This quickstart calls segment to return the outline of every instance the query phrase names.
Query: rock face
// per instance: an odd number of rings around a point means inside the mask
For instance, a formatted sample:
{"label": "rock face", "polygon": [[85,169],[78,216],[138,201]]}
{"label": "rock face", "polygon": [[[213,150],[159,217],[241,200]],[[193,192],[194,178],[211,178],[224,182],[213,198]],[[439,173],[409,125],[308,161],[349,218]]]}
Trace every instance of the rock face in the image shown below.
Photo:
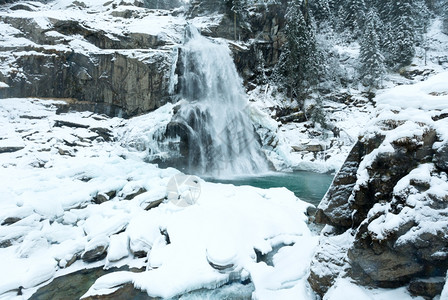
{"label": "rock face", "polygon": [[[350,231],[354,237],[346,251],[347,259],[345,276],[350,276],[361,284],[385,287],[396,287],[406,285],[414,278],[419,277],[426,278],[445,275],[448,265],[448,224],[447,220],[448,196],[448,182],[446,160],[448,149],[442,127],[447,125],[447,119],[443,118],[436,121],[424,117],[425,112],[421,111],[422,118],[408,122],[406,113],[385,114],[378,117],[374,127],[366,132],[355,145],[343,166],[335,178],[333,184],[320,204],[316,216],[316,222],[327,224],[332,230],[329,236],[337,237]],[[323,295],[339,274],[333,271],[322,257],[326,249],[319,249],[313,261],[309,280],[314,290]],[[322,268],[328,271],[327,276],[320,276]],[[321,243],[328,242],[328,237],[322,237]]]}
{"label": "rock face", "polygon": [[246,46],[241,46],[237,43],[231,43],[229,46],[233,53],[235,63],[238,71],[245,81],[246,84],[253,81],[256,83],[263,78],[263,72],[270,72],[277,62],[280,55],[282,46],[285,42],[285,37],[283,33],[283,29],[286,25],[284,16],[286,12],[287,1],[283,0],[278,2],[265,5],[263,4],[257,6],[249,7],[247,14],[250,14],[250,18],[245,15],[234,15],[229,6],[224,5],[223,1],[210,0],[196,1],[192,2],[189,12],[189,17],[207,16],[212,13],[219,14],[216,18],[216,22],[208,27],[203,29],[201,33],[206,36],[215,37],[219,37],[238,42],[244,42]]}
{"label": "rock face", "polygon": [[[128,24],[145,17],[150,18],[154,11],[146,10],[130,5],[126,11],[119,7],[108,4],[100,14],[98,25],[88,21],[88,10],[82,2],[75,2],[87,11],[86,20],[64,19],[68,17],[62,14],[60,19],[49,18],[46,24],[39,23],[38,10],[51,9],[45,6],[39,7],[29,6],[30,14],[26,17],[19,12],[24,8],[13,9],[17,5],[5,6],[0,13],[0,21],[7,24],[9,42],[0,44],[0,50],[3,54],[0,58],[0,82],[3,82],[10,87],[0,89],[0,98],[11,97],[26,97],[73,98],[83,102],[94,104],[84,108],[111,115],[131,116],[153,110],[165,104],[170,98],[168,93],[171,67],[175,58],[172,46],[179,40],[163,34],[164,28],[160,28],[161,34],[126,30],[126,28],[111,28],[112,33],[105,31],[101,24],[101,18],[113,18],[116,24],[126,19]],[[141,7],[145,4],[137,1]],[[36,11],[36,17],[32,14]]]}

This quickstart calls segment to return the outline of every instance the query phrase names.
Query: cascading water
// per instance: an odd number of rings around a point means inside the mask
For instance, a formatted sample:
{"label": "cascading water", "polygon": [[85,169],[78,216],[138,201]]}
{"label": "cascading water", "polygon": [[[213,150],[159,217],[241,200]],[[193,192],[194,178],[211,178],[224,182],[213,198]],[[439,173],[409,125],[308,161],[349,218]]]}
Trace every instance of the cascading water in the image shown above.
{"label": "cascading water", "polygon": [[179,152],[184,154],[184,167],[188,172],[219,177],[259,173],[267,171],[268,165],[249,117],[247,108],[248,102],[242,86],[241,80],[237,72],[227,46],[222,44],[218,44],[200,35],[199,31],[192,25],[186,27],[185,42],[180,51],[180,62],[178,67],[179,79],[179,97],[182,104],[171,122],[171,131],[168,125],[167,132],[171,137],[180,136],[184,143],[184,150],[180,149]]}

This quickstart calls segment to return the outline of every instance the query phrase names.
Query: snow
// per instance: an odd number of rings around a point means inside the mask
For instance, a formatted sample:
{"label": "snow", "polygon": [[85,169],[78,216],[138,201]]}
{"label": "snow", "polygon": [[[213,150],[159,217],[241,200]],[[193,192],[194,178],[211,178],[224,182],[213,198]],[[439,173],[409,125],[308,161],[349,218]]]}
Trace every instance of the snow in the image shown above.
{"label": "snow", "polygon": [[[335,137],[332,131],[323,129],[318,126],[310,130],[310,122],[299,123],[291,122],[284,124],[273,119],[272,111],[277,108],[294,107],[294,103],[286,102],[280,93],[276,92],[274,88],[268,85],[259,87],[248,93],[251,104],[247,107],[257,131],[261,138],[265,153],[276,169],[281,171],[302,170],[324,173],[337,171],[342,165],[365,124],[371,120],[372,105],[359,95],[359,102],[366,106],[361,109],[355,105],[349,105],[327,101],[322,104],[324,108],[330,116],[332,122],[340,131],[339,137]],[[292,147],[305,148],[313,145],[320,145],[324,151],[294,151]],[[311,100],[309,104],[314,104]]]}
{"label": "snow", "polygon": [[318,242],[318,236],[311,237],[300,237],[298,241],[292,246],[284,247],[280,249],[278,253],[273,256],[273,267],[262,264],[252,264],[249,268],[252,280],[256,289],[253,295],[254,299],[310,299],[313,295],[307,288],[306,282],[301,279],[308,276],[308,264],[303,263],[311,260]]}
{"label": "snow", "polygon": [[445,284],[440,297],[440,300],[448,299],[448,272],[446,275],[446,279]]}
{"label": "snow", "polygon": [[339,278],[335,283],[330,289],[324,297],[323,300],[340,300],[347,299],[347,295],[350,295],[350,298],[357,299],[373,300],[396,299],[408,299],[423,300],[423,297],[417,297],[411,296],[405,287],[394,289],[370,289],[366,287],[362,287],[353,282],[349,279],[345,278]]}
{"label": "snow", "polygon": [[[309,264],[315,251],[325,251],[329,258],[345,261],[341,249],[349,247],[353,237],[344,234],[337,240],[318,240],[307,227],[306,205],[285,189],[266,190],[210,183],[200,180],[202,191],[196,204],[181,209],[166,200],[158,207],[145,212],[147,203],[166,198],[166,187],[171,177],[180,172],[172,168],[164,169],[144,162],[144,158],[163,158],[167,153],[156,141],[172,117],[177,105],[168,104],[151,113],[128,120],[104,118],[90,113],[71,113],[56,116],[54,104],[62,102],[37,99],[0,99],[0,147],[18,148],[15,152],[0,154],[0,223],[12,218],[17,222],[0,225],[0,242],[12,245],[0,248],[0,269],[9,271],[0,273],[0,297],[22,299],[10,291],[23,286],[28,297],[39,286],[57,276],[93,265],[79,261],[69,266],[70,260],[100,245],[107,247],[107,258],[98,263],[108,268],[123,263],[147,267],[143,273],[114,272],[98,279],[86,295],[110,293],[123,283],[132,283],[152,296],[171,297],[202,288],[216,288],[230,282],[250,278],[254,289],[252,297],[258,299],[314,299],[307,283]],[[393,151],[392,142],[405,138],[419,139],[429,130],[436,130],[440,141],[435,148],[448,140],[448,120],[432,121],[431,116],[448,111],[448,74],[437,62],[437,55],[447,53],[448,37],[440,33],[440,21],[436,20],[427,34],[429,67],[440,73],[417,83],[400,78],[397,82],[406,84],[379,91],[374,100],[376,107],[356,91],[348,91],[356,101],[352,105],[324,101],[324,106],[342,133],[337,140],[331,132],[318,127],[314,130],[324,134],[312,138],[301,123],[282,124],[272,119],[271,108],[285,106],[284,99],[268,86],[257,87],[249,96],[252,102],[247,110],[262,139],[265,153],[278,170],[302,169],[323,172],[335,171],[341,166],[358,136],[387,132],[387,137],[379,148],[364,158],[358,173],[357,189],[368,181],[368,169],[376,155]],[[183,16],[175,17],[158,10],[145,10],[132,6],[111,7],[119,1],[95,0],[62,0],[44,4],[33,2],[34,11],[0,9],[0,17],[32,19],[34,25],[47,30],[56,20],[77,20],[93,31],[105,31],[108,38],[113,40],[125,35],[146,34],[161,40],[166,46],[156,49],[124,50],[100,49],[79,35],[69,36],[51,30],[45,33],[48,37],[67,40],[66,44],[42,45],[23,37],[19,29],[0,21],[1,73],[20,72],[14,66],[14,58],[27,55],[45,55],[35,49],[95,53],[118,53],[144,60],[156,55],[171,55],[181,40],[186,21]],[[445,197],[448,192],[447,177],[432,175],[433,163],[420,165],[394,187],[396,197],[410,186],[411,180],[427,183],[430,187],[423,193],[413,192],[406,202],[422,214],[415,214],[409,209],[403,209],[400,214],[390,214],[388,205],[378,204],[368,213],[387,212],[369,225],[368,231],[379,240],[396,231],[400,224],[412,219],[420,225],[401,237],[396,244],[411,242],[423,232],[435,234],[446,231],[448,222],[432,221],[440,217],[424,205],[430,195]],[[366,299],[413,299],[405,289],[370,289],[358,286],[344,276],[344,266],[339,266],[340,277],[324,298],[330,300],[353,298]],[[192,23],[206,33],[221,21],[222,15],[192,19]],[[359,44],[335,47],[342,60],[355,61],[359,53]],[[118,142],[105,143],[92,130],[95,126],[112,130]],[[266,255],[278,247],[279,251],[273,255],[273,265],[256,261],[255,249]],[[322,153],[293,152],[292,146],[323,146]],[[91,201],[96,195],[117,192],[105,203],[95,204]],[[56,120],[79,124],[87,128],[54,127]],[[139,17],[128,19],[114,16],[129,8]],[[141,187],[148,191],[130,200],[123,199]],[[136,252],[148,253],[146,262],[133,256]],[[230,267],[220,271],[212,268],[209,262]],[[448,298],[448,278],[440,299]],[[398,125],[392,130],[384,123],[391,120]],[[330,270],[323,268],[317,272],[324,275]],[[6,83],[0,81],[0,88],[9,88]],[[274,146],[268,144],[272,137]]]}
{"label": "snow", "polygon": [[[126,138],[137,137],[148,140],[153,133],[155,125],[162,126],[171,118],[173,105],[169,104],[152,113],[129,120],[111,119],[85,112],[56,115],[56,101],[35,99],[14,99],[0,99],[0,119],[2,135],[22,143],[23,149],[14,152],[1,154],[0,178],[2,198],[0,202],[0,222],[13,218],[13,222],[0,226],[0,241],[10,243],[8,247],[0,249],[0,265],[2,269],[14,269],[13,273],[0,273],[0,294],[9,295],[20,286],[24,287],[24,293],[28,295],[43,283],[70,270],[75,270],[89,265],[84,262],[73,263],[73,259],[101,246],[107,248],[107,257],[101,263],[109,268],[125,261],[143,263],[132,254],[143,251],[148,254],[147,271],[142,273],[113,273],[99,279],[88,293],[95,294],[113,291],[118,284],[132,281],[135,286],[154,296],[171,297],[201,288],[215,288],[234,280],[249,278],[259,278],[255,286],[255,293],[261,298],[290,296],[309,298],[309,291],[306,287],[308,262],[318,241],[308,228],[305,212],[308,204],[297,199],[293,193],[283,188],[265,190],[246,186],[238,187],[232,185],[214,184],[200,180],[201,192],[196,204],[182,208],[168,201],[148,211],[143,210],[147,203],[166,197],[166,188],[171,177],[179,172],[174,169],[160,169],[155,165],[144,163],[142,154],[133,148],[127,148]],[[263,262],[257,263],[254,248],[265,254],[280,246],[280,251],[274,255],[274,267],[264,268]],[[114,142],[105,142],[90,130],[95,127],[108,128],[117,137],[125,137]],[[95,205],[91,200],[99,193],[106,194],[112,191],[116,194],[108,201]],[[218,271],[209,264],[208,260],[219,265],[233,264],[230,270]],[[123,199],[141,187],[147,191],[131,200]],[[66,126],[56,127],[57,121],[76,124],[84,128]]]}
{"label": "snow", "polygon": [[440,110],[448,108],[448,72],[443,72],[433,76],[424,81],[411,85],[402,85],[385,91],[378,95],[375,99],[379,107],[386,106],[397,106],[401,108],[415,108],[425,110]]}

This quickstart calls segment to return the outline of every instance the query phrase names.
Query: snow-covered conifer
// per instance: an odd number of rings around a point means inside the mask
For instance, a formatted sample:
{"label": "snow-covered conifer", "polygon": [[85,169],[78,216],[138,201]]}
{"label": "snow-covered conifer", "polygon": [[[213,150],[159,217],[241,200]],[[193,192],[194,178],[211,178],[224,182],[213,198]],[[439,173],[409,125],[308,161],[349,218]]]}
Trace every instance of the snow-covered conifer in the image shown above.
{"label": "snow-covered conifer", "polygon": [[280,57],[276,72],[279,79],[286,88],[291,99],[294,98],[302,101],[308,92],[309,87],[317,83],[318,79],[318,56],[314,28],[312,25],[312,18],[310,17],[308,9],[301,1],[295,0],[289,2],[286,17],[286,25],[285,29],[286,41],[283,52]]}
{"label": "snow-covered conifer", "polygon": [[385,72],[384,58],[381,52],[379,39],[377,29],[380,22],[378,15],[373,9],[368,12],[364,33],[361,40],[360,59],[360,68],[359,72],[360,78],[364,84],[370,87],[379,87],[380,84]]}

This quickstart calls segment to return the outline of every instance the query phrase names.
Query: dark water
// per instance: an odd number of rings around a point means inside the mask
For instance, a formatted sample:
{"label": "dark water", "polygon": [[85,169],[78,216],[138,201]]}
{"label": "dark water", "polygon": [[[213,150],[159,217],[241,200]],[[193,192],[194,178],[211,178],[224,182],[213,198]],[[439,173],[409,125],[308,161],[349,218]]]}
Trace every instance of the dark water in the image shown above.
{"label": "dark water", "polygon": [[291,191],[302,200],[317,206],[329,187],[333,179],[334,175],[317,173],[302,171],[297,171],[290,173],[274,173],[266,175],[249,177],[244,177],[232,179],[220,179],[206,178],[207,181],[218,183],[225,183],[237,185],[237,186],[246,185],[262,188],[281,187],[285,187]]}

